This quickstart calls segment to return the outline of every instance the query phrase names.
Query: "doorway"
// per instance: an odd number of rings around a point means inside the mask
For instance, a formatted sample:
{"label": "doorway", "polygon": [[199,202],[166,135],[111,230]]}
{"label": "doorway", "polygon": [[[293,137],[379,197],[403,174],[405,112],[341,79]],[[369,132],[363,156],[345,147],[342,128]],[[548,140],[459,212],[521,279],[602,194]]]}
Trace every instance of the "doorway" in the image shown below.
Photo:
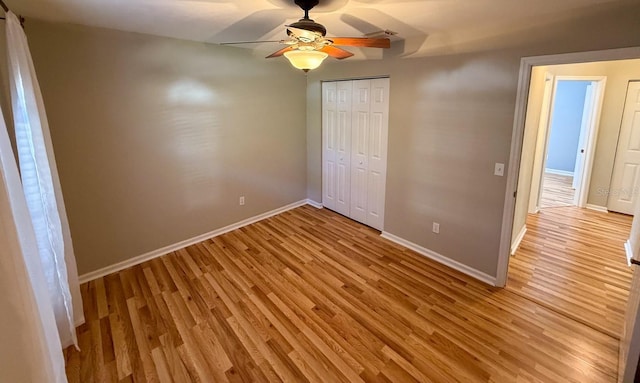
{"label": "doorway", "polygon": [[539,180],[540,185],[533,189],[537,193],[530,193],[534,212],[542,208],[573,206],[585,207],[588,194],[588,187],[591,174],[601,110],[605,92],[606,77],[576,76],[555,76],[550,73],[545,73],[545,86],[550,86],[551,90],[544,93],[543,97],[550,97],[550,100],[543,100],[543,107],[550,110],[542,110],[538,137],[545,137],[536,144],[541,146],[535,151],[543,153],[542,160],[534,164],[534,179]]}
{"label": "doorway", "polygon": [[[604,151],[597,152],[602,147],[607,148],[607,140],[617,138],[618,130],[610,128],[616,123],[619,127],[621,115],[610,100],[609,105],[603,110],[608,77],[625,71],[626,65],[619,63],[602,63],[534,66],[532,72],[521,159],[520,180],[516,205],[521,205],[529,198],[530,209],[516,208],[514,234],[525,228],[524,233],[513,246],[507,287],[511,290],[613,337],[619,337],[624,318],[616,308],[624,305],[629,291],[630,275],[624,256],[624,242],[629,236],[631,220],[627,217],[615,217],[611,214],[586,210],[587,201],[601,201],[589,191],[591,185],[609,186],[613,163],[593,160],[597,153],[601,159]],[[616,93],[626,93],[626,82],[622,79],[611,80],[609,95]],[[629,76],[640,75],[640,70],[631,70]],[[609,152],[615,152],[615,147],[608,146]],[[608,126],[599,129],[603,120]],[[593,168],[597,174],[592,177]]]}
{"label": "doorway", "polygon": [[[625,242],[624,238],[636,239],[636,245],[640,236],[631,236],[632,216],[607,212],[613,167],[621,133],[622,113],[629,83],[640,78],[640,48],[630,48],[610,51],[593,52],[526,58],[522,62],[508,180],[509,188],[506,196],[497,283],[518,294],[524,295],[547,307],[621,341],[620,370],[621,376],[635,370],[639,355],[622,352],[630,350],[630,331],[640,333],[628,325],[640,317],[637,303],[640,298],[631,288],[631,280],[640,280],[640,271],[626,266],[625,251],[638,255],[640,247]],[[526,184],[534,174],[533,157],[538,158],[543,165],[546,161],[546,150],[529,153],[526,148],[541,138],[537,128],[542,125],[541,100],[531,109],[532,94],[543,91],[545,84],[532,82],[536,69],[548,70],[553,65],[568,65],[572,63],[583,64],[577,72],[569,75],[580,76],[597,65],[612,70],[607,75],[607,90],[603,104],[600,127],[593,158],[584,160],[586,165],[593,164],[590,180],[582,179],[585,190],[584,208],[569,206],[536,211],[529,194],[537,183]],[[523,243],[515,258],[509,257],[509,249],[516,228],[521,222],[524,228]],[[633,74],[611,69],[628,61]],[[633,232],[640,230],[640,219],[636,216]],[[568,75],[554,71],[552,75]],[[537,273],[535,280],[528,278]],[[543,135],[544,143],[549,136]]]}

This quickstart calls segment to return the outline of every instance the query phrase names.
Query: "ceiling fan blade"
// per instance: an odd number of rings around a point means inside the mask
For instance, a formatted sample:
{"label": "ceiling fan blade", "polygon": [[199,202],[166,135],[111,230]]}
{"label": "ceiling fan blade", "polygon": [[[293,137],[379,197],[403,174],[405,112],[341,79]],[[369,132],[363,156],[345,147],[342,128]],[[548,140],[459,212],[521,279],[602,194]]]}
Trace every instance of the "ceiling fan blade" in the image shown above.
{"label": "ceiling fan blade", "polygon": [[361,38],[339,37],[331,37],[327,39],[332,40],[333,45],[348,46],[362,47],[383,48],[390,48],[390,39],[386,38]]}
{"label": "ceiling fan blade", "polygon": [[283,55],[285,53],[294,49],[292,46],[288,46],[286,47],[281,49],[277,51],[266,57],[266,58],[270,58],[279,57]]}
{"label": "ceiling fan blade", "polygon": [[254,12],[240,20],[233,23],[217,33],[211,39],[212,42],[251,41],[261,38],[271,32],[280,27],[292,15],[288,10],[278,9],[270,9],[268,10],[261,10]]}
{"label": "ceiling fan blade", "polygon": [[353,56],[354,54],[348,51],[332,46],[325,46],[319,50],[326,53],[330,56],[334,58],[342,60],[343,59]]}

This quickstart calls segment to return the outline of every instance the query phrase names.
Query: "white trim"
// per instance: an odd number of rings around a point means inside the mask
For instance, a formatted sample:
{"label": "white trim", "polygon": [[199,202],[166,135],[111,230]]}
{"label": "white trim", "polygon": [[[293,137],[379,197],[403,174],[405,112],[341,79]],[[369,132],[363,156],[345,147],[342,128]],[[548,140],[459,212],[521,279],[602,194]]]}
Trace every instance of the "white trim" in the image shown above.
{"label": "white trim", "polygon": [[518,249],[527,231],[527,229],[526,225],[523,225],[522,229],[516,237],[512,244],[511,249],[511,255],[514,255]]}
{"label": "white trim", "polygon": [[609,212],[607,208],[608,207],[591,204],[586,204],[585,207],[587,209],[605,213],[607,213]]}
{"label": "white trim", "polygon": [[84,324],[86,321],[84,314],[79,318],[75,318],[74,323],[74,325],[76,328]]}
{"label": "white trim", "polygon": [[402,238],[387,232],[383,231],[380,236],[384,238],[401,245],[418,253],[430,259],[470,276],[478,280],[493,286],[496,286],[496,278],[454,260]]}
{"label": "white trim", "polygon": [[318,209],[322,209],[323,207],[322,203],[320,203],[310,199],[307,199],[306,201],[306,205],[307,204]]}
{"label": "white trim", "polygon": [[524,132],[524,124],[526,116],[526,107],[528,96],[532,66],[525,57],[521,61],[518,84],[518,90],[516,96],[516,104],[514,114],[514,126],[512,132],[511,147],[509,160],[507,170],[507,175],[503,213],[500,245],[499,248],[496,285],[500,287],[504,287],[506,283],[510,253],[510,249],[514,218],[517,186]]}
{"label": "white trim", "polygon": [[546,168],[545,171],[545,173],[554,174],[556,175],[569,176],[573,177],[575,172],[562,170],[556,169]]}
{"label": "white trim", "polygon": [[516,189],[522,149],[522,140],[524,131],[527,102],[532,70],[533,66],[563,64],[578,63],[611,60],[635,59],[640,57],[640,47],[626,48],[572,53],[522,58],[520,68],[514,115],[514,119],[506,185],[501,234],[496,279],[496,286],[505,286],[507,278],[512,231],[515,207],[514,193]]}
{"label": "white trim", "polygon": [[624,244],[625,251],[627,263],[628,266],[631,266],[631,259],[634,259],[633,252],[629,239]]}
{"label": "white trim", "polygon": [[122,270],[186,247],[240,228],[299,207],[308,204],[314,206],[307,200],[302,200],[249,218],[238,222],[179,242],[117,263],[79,276],[79,281],[81,284]]}

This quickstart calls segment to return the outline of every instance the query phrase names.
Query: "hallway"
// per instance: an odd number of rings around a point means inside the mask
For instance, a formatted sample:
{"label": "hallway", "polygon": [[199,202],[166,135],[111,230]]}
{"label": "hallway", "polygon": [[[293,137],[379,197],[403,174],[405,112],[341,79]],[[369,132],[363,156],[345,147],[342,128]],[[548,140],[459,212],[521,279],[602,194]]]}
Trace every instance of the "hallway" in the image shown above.
{"label": "hallway", "polygon": [[626,304],[630,286],[632,271],[626,264],[624,245],[630,231],[632,217],[615,213],[603,213],[569,206],[542,210],[536,215],[529,215],[527,219],[527,232],[516,254],[510,261],[507,288],[515,293],[618,339],[623,327]]}

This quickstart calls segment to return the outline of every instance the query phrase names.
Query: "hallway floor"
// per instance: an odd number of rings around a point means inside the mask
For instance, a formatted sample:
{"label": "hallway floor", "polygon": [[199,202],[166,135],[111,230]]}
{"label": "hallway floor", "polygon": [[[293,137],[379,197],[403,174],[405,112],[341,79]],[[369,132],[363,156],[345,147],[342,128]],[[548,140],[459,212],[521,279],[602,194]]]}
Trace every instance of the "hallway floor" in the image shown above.
{"label": "hallway floor", "polygon": [[540,208],[544,208],[570,206],[574,206],[574,201],[575,189],[573,189],[573,178],[572,176],[544,173],[543,186],[542,194],[540,200]]}
{"label": "hallway floor", "polygon": [[538,215],[529,215],[527,219],[527,232],[517,252],[510,262],[507,289],[609,335],[619,338],[622,330],[632,271],[626,264],[624,244],[629,235],[632,217],[616,213],[603,213],[575,207],[558,207],[550,209],[542,209]]}

